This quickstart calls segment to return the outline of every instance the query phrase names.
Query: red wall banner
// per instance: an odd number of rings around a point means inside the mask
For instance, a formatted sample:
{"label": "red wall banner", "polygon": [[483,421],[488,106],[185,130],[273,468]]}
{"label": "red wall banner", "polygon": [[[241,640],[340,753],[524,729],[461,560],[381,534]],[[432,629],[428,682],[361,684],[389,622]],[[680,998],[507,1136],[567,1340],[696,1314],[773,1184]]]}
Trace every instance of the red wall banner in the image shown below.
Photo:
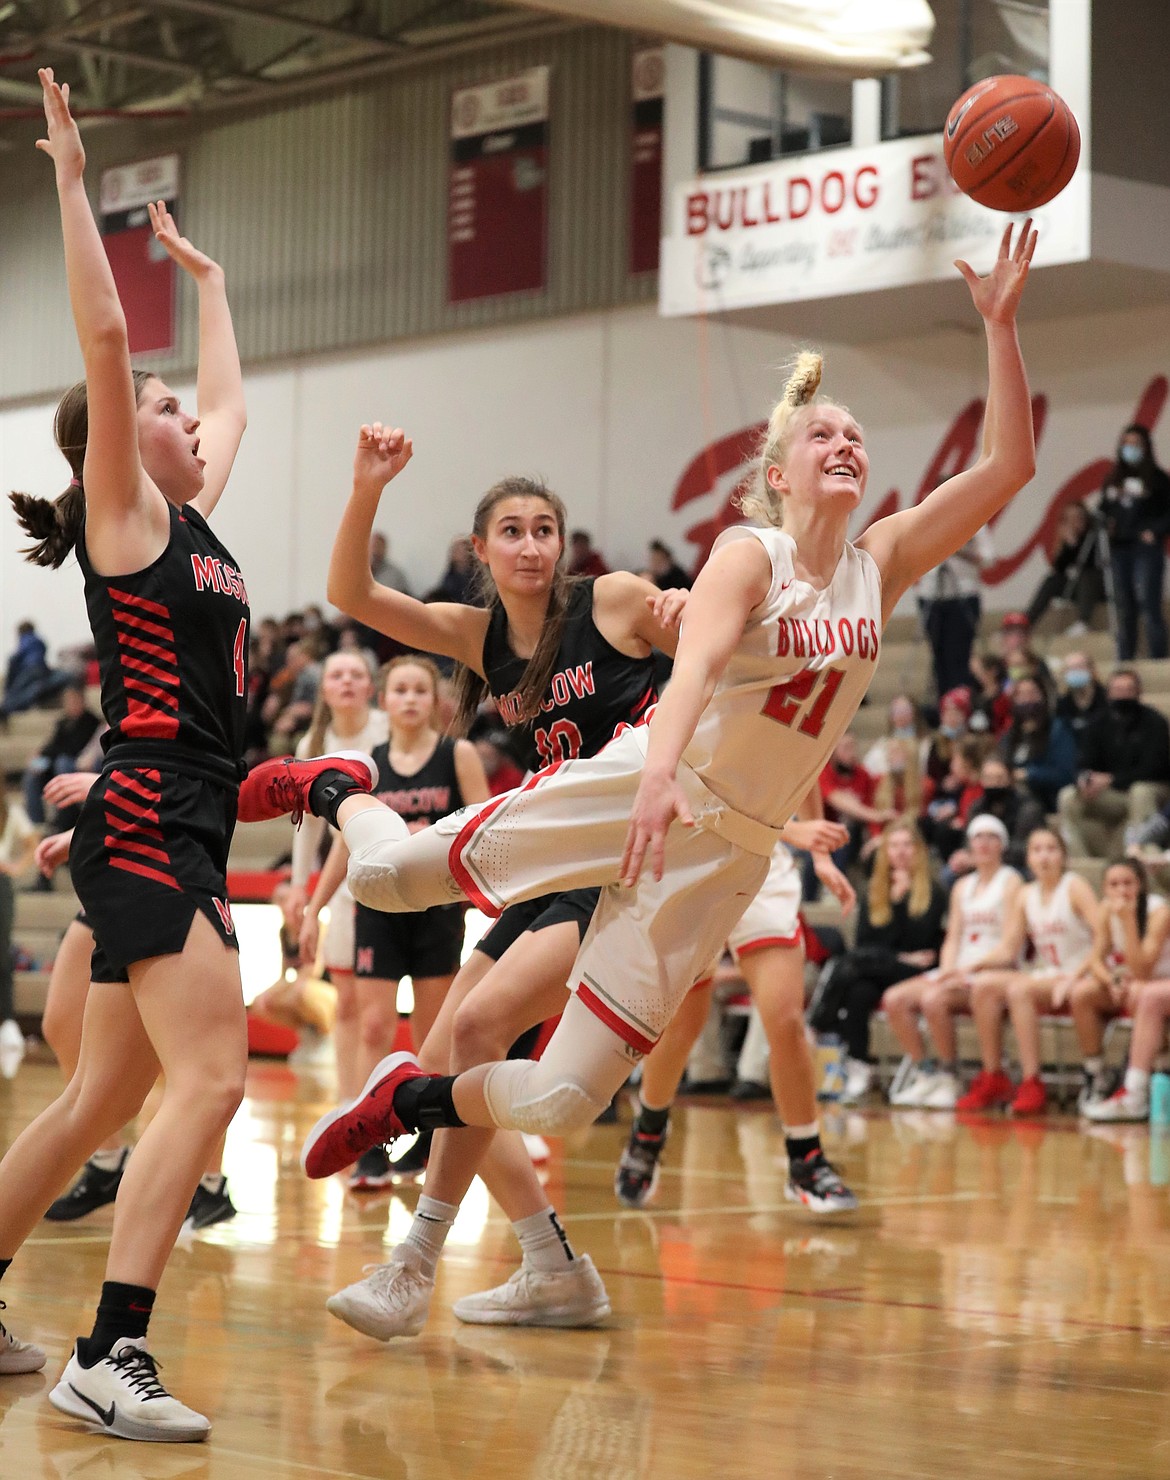
{"label": "red wall banner", "polygon": [[126,319],[131,353],[169,353],[175,348],[176,266],[154,239],[146,207],[148,201],[162,199],[177,216],[179,169],[179,155],[168,155],[104,171],[100,183],[100,229]]}
{"label": "red wall banner", "polygon": [[543,290],[546,284],[549,68],[537,67],[500,83],[456,91],[452,96],[448,215],[448,301],[453,304],[502,294]]}
{"label": "red wall banner", "polygon": [[629,268],[632,275],[658,270],[661,229],[663,116],[664,112],[664,54],[661,48],[635,51],[632,61],[632,120],[631,139]]}

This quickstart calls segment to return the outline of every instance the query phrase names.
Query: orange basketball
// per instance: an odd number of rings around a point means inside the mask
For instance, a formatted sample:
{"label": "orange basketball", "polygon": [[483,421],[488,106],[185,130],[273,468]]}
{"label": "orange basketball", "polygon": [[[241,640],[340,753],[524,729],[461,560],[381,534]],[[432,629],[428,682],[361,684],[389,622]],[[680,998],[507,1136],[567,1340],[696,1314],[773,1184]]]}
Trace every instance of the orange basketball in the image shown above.
{"label": "orange basketball", "polygon": [[1080,128],[1067,104],[1048,86],[1023,76],[998,74],[974,85],[953,105],[944,128],[944,155],[947,167],[960,190],[980,204],[996,210],[1015,213],[1031,211],[1053,199],[1070,181],[1080,156]]}

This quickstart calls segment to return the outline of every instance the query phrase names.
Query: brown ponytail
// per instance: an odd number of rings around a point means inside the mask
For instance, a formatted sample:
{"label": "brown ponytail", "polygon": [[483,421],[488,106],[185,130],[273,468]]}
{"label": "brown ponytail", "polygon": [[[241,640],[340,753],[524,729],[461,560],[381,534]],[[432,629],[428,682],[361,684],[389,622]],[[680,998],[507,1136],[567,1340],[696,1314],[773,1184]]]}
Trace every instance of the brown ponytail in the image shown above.
{"label": "brown ponytail", "polygon": [[[61,566],[75,547],[84,523],[85,501],[82,480],[88,436],[88,404],[86,383],[82,380],[70,388],[61,398],[54,417],[54,436],[58,447],[69,463],[73,475],[69,487],[57,499],[51,500],[16,492],[10,493],[10,501],[20,525],[35,543],[21,551],[29,562],[56,569]],[[143,388],[153,376],[148,372],[135,370],[132,374],[136,403],[140,400]]]}
{"label": "brown ponytail", "polygon": [[[547,504],[556,519],[563,554],[555,568],[545,619],[537,646],[525,669],[515,692],[521,717],[529,721],[537,716],[553,674],[573,589],[579,582],[565,573],[563,555],[567,517],[563,501],[542,482],[514,475],[498,482],[481,499],[474,516],[473,533],[481,539],[486,537],[490,516],[499,503],[510,497],[536,498]],[[463,664],[457,664],[454,676],[456,711],[450,730],[457,735],[466,734],[488,689],[487,681]],[[481,562],[476,569],[477,593],[484,597],[489,614],[493,616],[502,603],[486,564]]]}

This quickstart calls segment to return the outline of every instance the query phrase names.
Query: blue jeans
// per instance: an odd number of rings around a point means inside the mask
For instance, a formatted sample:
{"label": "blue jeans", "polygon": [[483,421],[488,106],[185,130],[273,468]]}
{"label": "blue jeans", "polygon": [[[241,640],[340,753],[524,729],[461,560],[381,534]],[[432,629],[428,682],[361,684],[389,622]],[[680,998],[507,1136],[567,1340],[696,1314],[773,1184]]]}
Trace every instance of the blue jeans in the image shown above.
{"label": "blue jeans", "polygon": [[[24,774],[22,786],[25,811],[30,821],[37,826],[43,826],[46,820],[43,792],[44,786],[53,776],[69,773],[76,770],[76,756],[58,756],[52,761],[39,754],[31,761]],[[77,810],[70,807],[69,812]]]}
{"label": "blue jeans", "polygon": [[1111,559],[1117,620],[1117,657],[1119,662],[1129,662],[1135,655],[1137,644],[1137,626],[1139,609],[1145,625],[1147,650],[1149,658],[1164,658],[1168,654],[1167,633],[1163,609],[1165,554],[1163,542],[1159,539],[1153,543],[1114,544],[1111,551]]}

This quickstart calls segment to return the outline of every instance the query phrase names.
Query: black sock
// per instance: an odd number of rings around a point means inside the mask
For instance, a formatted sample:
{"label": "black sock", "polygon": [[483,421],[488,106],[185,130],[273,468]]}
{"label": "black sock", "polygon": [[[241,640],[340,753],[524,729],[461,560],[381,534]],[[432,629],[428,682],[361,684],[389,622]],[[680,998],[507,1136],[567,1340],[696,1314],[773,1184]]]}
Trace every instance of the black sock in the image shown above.
{"label": "black sock", "polygon": [[0,1259],[0,1278],[1,1280],[13,1261],[9,1259],[9,1260]]}
{"label": "black sock", "polygon": [[646,1135],[659,1136],[665,1132],[670,1118],[670,1105],[660,1109],[649,1107],[640,1101],[638,1111],[635,1120],[635,1131]]}
{"label": "black sock", "polygon": [[146,1287],[106,1280],[103,1285],[92,1334],[87,1338],[78,1338],[77,1355],[82,1366],[88,1368],[109,1355],[114,1344],[123,1337],[144,1338],[147,1332],[156,1292]]}
{"label": "black sock", "polygon": [[393,1099],[394,1112],[406,1130],[428,1130],[451,1127],[461,1127],[466,1124],[455,1111],[452,1092],[456,1076],[425,1076],[406,1080],[395,1092]]}
{"label": "black sock", "polygon": [[822,1149],[819,1134],[806,1138],[786,1137],[786,1150],[790,1162],[806,1160],[812,1153],[822,1153]]}
{"label": "black sock", "polygon": [[342,771],[326,771],[313,782],[308,795],[310,809],[314,815],[323,818],[333,826],[338,828],[337,811],[340,805],[348,796],[368,794],[368,789]]}

